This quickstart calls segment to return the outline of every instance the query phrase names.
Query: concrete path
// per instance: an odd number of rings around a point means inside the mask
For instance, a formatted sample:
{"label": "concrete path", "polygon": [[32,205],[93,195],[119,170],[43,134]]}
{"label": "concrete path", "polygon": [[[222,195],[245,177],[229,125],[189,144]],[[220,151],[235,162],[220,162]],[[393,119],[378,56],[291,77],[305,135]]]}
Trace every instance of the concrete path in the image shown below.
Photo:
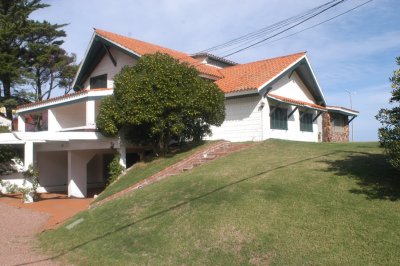
{"label": "concrete path", "polygon": [[57,265],[54,261],[48,260],[48,256],[41,254],[36,247],[35,235],[40,232],[51,216],[50,214],[35,211],[27,209],[19,208],[0,202],[0,265],[8,265]]}

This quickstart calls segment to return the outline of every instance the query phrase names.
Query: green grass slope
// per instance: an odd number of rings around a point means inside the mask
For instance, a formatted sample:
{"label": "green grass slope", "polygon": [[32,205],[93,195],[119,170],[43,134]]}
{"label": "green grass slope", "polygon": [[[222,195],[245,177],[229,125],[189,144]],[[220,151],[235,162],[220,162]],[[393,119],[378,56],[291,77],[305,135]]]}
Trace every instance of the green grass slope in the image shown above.
{"label": "green grass slope", "polygon": [[[400,177],[385,161],[376,143],[329,144],[325,143],[304,143],[281,141],[267,141],[228,156],[136,191],[128,196],[108,203],[98,208],[82,213],[57,230],[46,232],[39,236],[41,245],[59,259],[78,265],[284,265],[316,264],[321,265],[397,265],[400,261]],[[70,229],[66,227],[79,218],[82,222]]]}
{"label": "green grass slope", "polygon": [[171,165],[172,165],[202,149],[215,143],[214,141],[211,141],[202,143],[202,142],[190,145],[180,150],[173,151],[165,157],[154,158],[147,162],[142,162],[135,164],[133,168],[128,172],[124,175],[120,177],[118,181],[111,184],[97,197],[95,201],[99,201],[113,194],[131,186],[148,177],[149,177]]}

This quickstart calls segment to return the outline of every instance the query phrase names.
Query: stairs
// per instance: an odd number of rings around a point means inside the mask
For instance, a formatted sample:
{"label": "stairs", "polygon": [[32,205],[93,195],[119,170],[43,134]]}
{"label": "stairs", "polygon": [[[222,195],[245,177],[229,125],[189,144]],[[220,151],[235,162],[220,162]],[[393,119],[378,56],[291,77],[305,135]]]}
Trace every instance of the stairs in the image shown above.
{"label": "stairs", "polygon": [[189,171],[195,167],[202,165],[208,162],[240,150],[241,150],[250,146],[250,144],[236,144],[226,141],[219,141],[210,146],[209,146],[174,164],[147,178],[125,189],[110,196],[95,203],[91,204],[90,208],[94,208],[114,199],[119,198],[135,190],[159,181],[173,175],[176,175],[183,172]]}

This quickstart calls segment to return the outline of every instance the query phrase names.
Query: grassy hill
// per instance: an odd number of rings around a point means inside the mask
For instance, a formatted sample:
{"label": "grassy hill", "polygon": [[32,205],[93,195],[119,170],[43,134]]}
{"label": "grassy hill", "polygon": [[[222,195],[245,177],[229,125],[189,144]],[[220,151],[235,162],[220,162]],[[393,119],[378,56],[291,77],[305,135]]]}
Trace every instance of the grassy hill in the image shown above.
{"label": "grassy hill", "polygon": [[[251,148],[228,156],[136,191],[128,196],[108,203],[100,207],[80,214],[58,229],[41,234],[39,238],[42,246],[63,261],[79,265],[233,265],[293,265],[308,264],[331,265],[398,265],[400,258],[400,177],[386,162],[376,143],[331,144],[327,143],[305,143],[282,141],[265,141]],[[78,220],[83,221],[69,230],[67,226]]]}

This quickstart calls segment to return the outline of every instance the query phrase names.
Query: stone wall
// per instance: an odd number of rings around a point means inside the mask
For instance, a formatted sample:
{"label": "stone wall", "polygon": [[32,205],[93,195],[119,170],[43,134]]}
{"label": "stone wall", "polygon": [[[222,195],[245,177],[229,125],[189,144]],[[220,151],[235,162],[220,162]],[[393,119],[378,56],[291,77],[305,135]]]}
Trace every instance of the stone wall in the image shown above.
{"label": "stone wall", "polygon": [[[323,129],[323,141],[326,142],[348,142],[349,140],[349,129],[348,116],[343,115],[335,113],[329,113],[327,112],[323,114],[322,131]],[[341,116],[344,121],[344,125],[343,132],[335,132],[334,125],[334,118]]]}

